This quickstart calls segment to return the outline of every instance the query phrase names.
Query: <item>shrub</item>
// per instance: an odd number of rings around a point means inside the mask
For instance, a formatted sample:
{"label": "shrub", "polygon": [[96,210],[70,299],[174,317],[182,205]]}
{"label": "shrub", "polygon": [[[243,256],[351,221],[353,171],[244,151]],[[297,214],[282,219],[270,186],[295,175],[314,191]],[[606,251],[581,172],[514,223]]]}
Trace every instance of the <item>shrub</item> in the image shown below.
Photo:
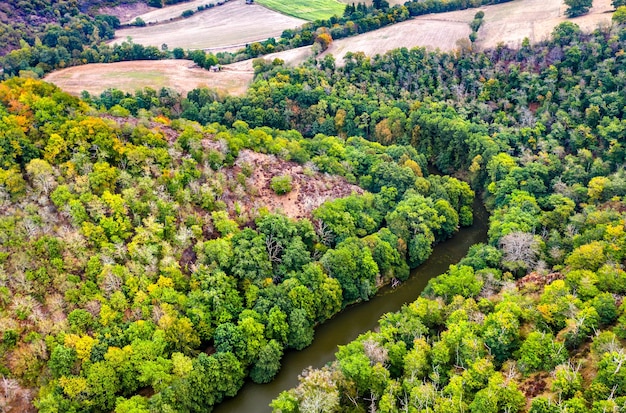
{"label": "shrub", "polygon": [[277,176],[273,177],[271,181],[270,188],[278,195],[282,195],[288,193],[292,190],[292,180],[291,176],[287,175],[283,175],[281,176]]}

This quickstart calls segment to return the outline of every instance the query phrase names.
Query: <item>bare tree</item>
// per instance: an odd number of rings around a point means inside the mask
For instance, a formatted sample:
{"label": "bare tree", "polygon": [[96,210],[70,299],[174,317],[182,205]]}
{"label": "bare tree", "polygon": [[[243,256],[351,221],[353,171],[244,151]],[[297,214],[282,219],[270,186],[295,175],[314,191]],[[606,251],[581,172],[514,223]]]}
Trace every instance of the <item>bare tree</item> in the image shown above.
{"label": "bare tree", "polygon": [[520,269],[525,270],[532,269],[537,265],[539,252],[539,243],[533,234],[517,231],[506,235],[500,239],[500,246],[504,254],[502,261],[503,265],[511,270],[516,270]]}

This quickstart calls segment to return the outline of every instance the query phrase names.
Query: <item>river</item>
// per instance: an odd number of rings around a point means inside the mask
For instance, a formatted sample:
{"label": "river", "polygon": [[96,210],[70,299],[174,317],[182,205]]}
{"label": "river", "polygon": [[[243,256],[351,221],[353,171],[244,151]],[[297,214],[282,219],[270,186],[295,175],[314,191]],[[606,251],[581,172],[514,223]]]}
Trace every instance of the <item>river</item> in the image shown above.
{"label": "river", "polygon": [[271,412],[269,404],[282,391],[297,386],[299,374],[307,367],[319,368],[333,360],[338,345],[347,344],[361,334],[376,327],[379,319],[385,313],[399,310],[403,304],[409,303],[417,299],[430,279],[446,271],[449,265],[456,263],[466,254],[470,246],[487,240],[488,214],[483,205],[477,199],[474,204],[474,224],[470,227],[461,229],[453,238],[434,247],[431,257],[423,264],[412,271],[409,279],[394,289],[388,287],[381,289],[377,295],[370,300],[348,307],[316,329],[313,343],[308,347],[300,351],[288,351],[283,358],[281,370],[274,380],[267,384],[256,384],[248,380],[236,396],[223,402],[214,408],[214,413],[264,413]]}

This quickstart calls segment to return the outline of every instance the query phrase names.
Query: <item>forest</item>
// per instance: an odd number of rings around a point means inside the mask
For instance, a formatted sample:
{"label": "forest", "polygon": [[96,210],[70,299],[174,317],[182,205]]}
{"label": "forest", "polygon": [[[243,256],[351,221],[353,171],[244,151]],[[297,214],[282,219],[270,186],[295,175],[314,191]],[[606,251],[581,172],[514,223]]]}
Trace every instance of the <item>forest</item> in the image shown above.
{"label": "forest", "polygon": [[397,313],[382,316],[377,329],[338,349],[335,361],[322,369],[303,371],[299,385],[272,401],[274,412],[554,412],[621,412],[626,410],[625,334],[624,209],[624,43],[626,31],[620,26],[585,34],[569,21],[556,27],[549,42],[512,51],[504,47],[482,53],[448,55],[420,50],[399,50],[371,60],[358,55],[342,69],[309,70],[307,79],[328,80],[332,92],[313,104],[329,109],[317,120],[340,118],[354,119],[353,123],[317,122],[335,128],[336,133],[360,134],[384,143],[408,142],[439,168],[466,178],[482,195],[491,212],[488,243],[473,246],[466,257],[430,283],[420,298]]}
{"label": "forest", "polygon": [[[377,329],[338,349],[335,361],[322,369],[304,371],[299,386],[281,394],[271,404],[275,412],[618,412],[626,410],[626,322],[625,223],[626,29],[618,17],[612,26],[586,34],[570,21],[557,26],[548,41],[512,49],[503,46],[481,52],[460,49],[453,53],[400,49],[375,58],[352,52],[341,67],[331,56],[290,69],[280,61],[255,60],[256,79],[245,97],[222,97],[207,89],[194,89],[186,97],[168,89],[144,89],[132,94],[110,89],[98,96],[73,97],[42,81],[13,75],[33,70],[35,60],[24,60],[20,54],[63,49],[52,36],[5,55],[17,65],[0,87],[0,407],[7,410],[30,405],[42,412],[204,412],[237,393],[244,382],[269,383],[279,370],[284,353],[310,345],[316,327],[351,304],[370,299],[384,285],[401,282],[430,255],[432,248],[472,222],[472,203],[477,193],[491,212],[487,244],[474,245],[464,259],[430,282],[420,299],[381,319]],[[333,178],[351,191],[312,205],[298,218],[259,202],[261,190],[268,187],[277,201],[296,192],[301,182],[279,170],[268,172],[262,158],[299,171],[313,182]],[[262,188],[256,178],[262,171],[274,175]],[[90,40],[76,39],[84,52]],[[363,7],[347,9],[352,19]]]}
{"label": "forest", "polygon": [[[13,78],[0,85],[3,139],[0,151],[2,200],[1,233],[1,373],[24,386],[40,388],[35,404],[39,411],[128,411],[130,405],[144,403],[153,411],[202,411],[236,393],[246,376],[259,383],[269,382],[279,369],[283,351],[309,346],[315,327],[351,303],[369,299],[383,284],[407,279],[410,267],[420,265],[430,254],[433,244],[452,236],[460,225],[471,225],[473,193],[468,184],[457,179],[428,174],[426,158],[410,146],[383,146],[356,136],[346,140],[321,134],[306,140],[296,131],[282,131],[265,127],[250,129],[244,121],[234,122],[232,127],[157,117],[130,118],[121,105],[103,113],[39,80]],[[247,208],[260,189],[250,181],[258,166],[241,155],[249,149],[305,166],[305,174],[333,173],[367,190],[323,203],[308,216],[297,220],[265,207]],[[280,197],[292,191],[291,176],[277,174],[268,185]],[[135,394],[142,391],[154,394],[148,401]]]}

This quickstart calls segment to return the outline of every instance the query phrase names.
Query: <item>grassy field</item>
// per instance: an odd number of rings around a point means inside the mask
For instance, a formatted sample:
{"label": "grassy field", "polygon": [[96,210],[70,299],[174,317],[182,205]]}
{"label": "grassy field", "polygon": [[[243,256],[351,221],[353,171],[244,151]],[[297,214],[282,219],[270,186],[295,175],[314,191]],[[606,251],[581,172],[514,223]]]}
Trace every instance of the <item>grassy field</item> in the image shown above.
{"label": "grassy field", "polygon": [[[357,1],[353,0],[337,0],[340,2],[346,4],[352,4],[363,3],[367,5],[368,6],[369,6],[374,2],[371,0],[361,0]],[[387,0],[390,6],[399,5],[404,5],[404,3],[408,0]]]}
{"label": "grassy field", "polygon": [[283,14],[310,21],[321,19],[327,19],[335,15],[341,16],[345,8],[345,4],[335,0],[292,0],[288,1],[282,0],[256,0],[257,3]]}

